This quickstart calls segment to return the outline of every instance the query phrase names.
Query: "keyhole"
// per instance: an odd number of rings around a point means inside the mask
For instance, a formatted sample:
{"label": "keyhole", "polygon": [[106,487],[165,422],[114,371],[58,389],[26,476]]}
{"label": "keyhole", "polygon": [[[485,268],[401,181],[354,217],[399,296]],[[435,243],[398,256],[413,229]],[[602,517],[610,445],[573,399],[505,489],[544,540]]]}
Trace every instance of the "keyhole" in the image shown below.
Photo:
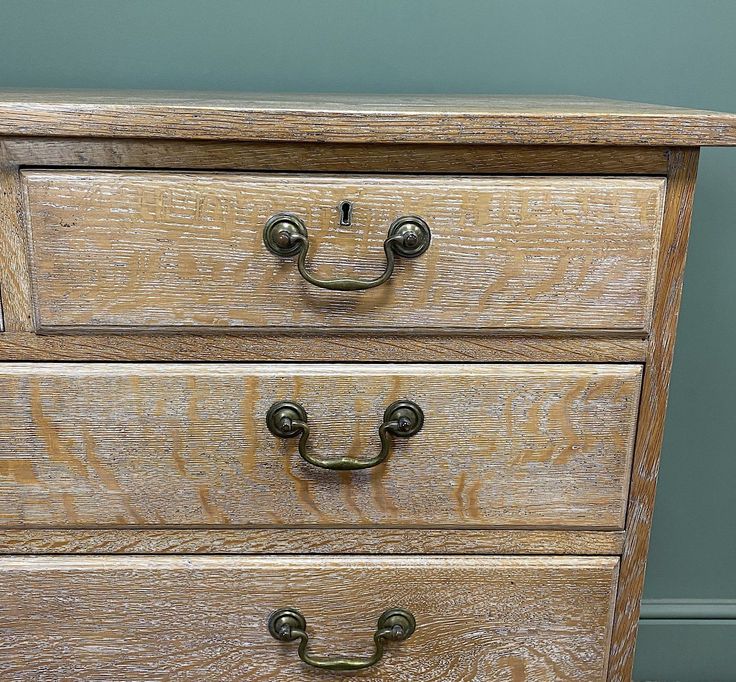
{"label": "keyhole", "polygon": [[352,205],[350,201],[342,201],[339,207],[340,217],[340,226],[347,226],[351,225],[352,213]]}

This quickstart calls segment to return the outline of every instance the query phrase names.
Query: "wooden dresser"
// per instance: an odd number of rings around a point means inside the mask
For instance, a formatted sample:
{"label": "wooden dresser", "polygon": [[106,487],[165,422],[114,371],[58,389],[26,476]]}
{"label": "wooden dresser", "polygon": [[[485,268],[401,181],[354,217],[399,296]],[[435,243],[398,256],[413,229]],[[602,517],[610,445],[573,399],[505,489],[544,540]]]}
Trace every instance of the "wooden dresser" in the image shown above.
{"label": "wooden dresser", "polygon": [[266,96],[3,92],[0,100],[0,678],[11,680],[368,680],[400,682],[630,680],[698,156],[701,145],[736,145],[736,115],[581,98]]}

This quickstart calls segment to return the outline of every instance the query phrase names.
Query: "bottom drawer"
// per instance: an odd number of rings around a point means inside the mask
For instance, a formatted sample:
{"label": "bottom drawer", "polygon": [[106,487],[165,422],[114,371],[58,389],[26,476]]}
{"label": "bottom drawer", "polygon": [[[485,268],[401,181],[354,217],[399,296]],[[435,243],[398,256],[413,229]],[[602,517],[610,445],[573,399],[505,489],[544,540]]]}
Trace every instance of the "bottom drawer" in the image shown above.
{"label": "bottom drawer", "polygon": [[0,667],[9,680],[117,680],[128,679],[275,680],[334,679],[346,675],[312,668],[299,661],[297,641],[279,642],[268,633],[268,618],[274,610],[290,606],[306,617],[307,653],[315,657],[369,658],[374,651],[373,638],[381,612],[396,607],[410,611],[416,619],[416,630],[404,641],[386,641],[383,658],[370,668],[352,674],[359,679],[436,682],[480,680],[489,681],[604,680],[619,560],[608,557],[203,557],[95,557],[8,557],[0,559]]}

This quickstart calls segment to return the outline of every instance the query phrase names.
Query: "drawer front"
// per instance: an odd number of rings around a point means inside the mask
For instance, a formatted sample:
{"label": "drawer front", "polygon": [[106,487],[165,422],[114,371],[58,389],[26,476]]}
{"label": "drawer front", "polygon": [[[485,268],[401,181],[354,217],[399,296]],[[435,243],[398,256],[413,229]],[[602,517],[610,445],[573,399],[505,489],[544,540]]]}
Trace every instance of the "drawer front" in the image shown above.
{"label": "drawer front", "polygon": [[[607,330],[645,332],[649,327],[665,182],[662,178],[578,177],[419,177],[29,170],[23,171],[37,329],[264,328],[491,330]],[[394,221],[403,216],[420,216],[432,232],[428,250],[415,258],[396,257],[395,271],[385,284],[366,291],[330,291],[304,281],[295,259],[276,256],[264,246],[263,230],[269,218],[284,211],[304,223],[309,245],[305,267],[316,278],[376,278],[386,267],[383,244]],[[341,225],[343,201],[352,202],[350,225]]]}
{"label": "drawer front", "polygon": [[[558,527],[623,528],[642,370],[638,365],[366,365],[68,364],[0,363],[0,512],[3,525],[49,526],[110,525],[170,526],[185,525],[280,526],[284,525],[458,527]],[[270,433],[266,419],[272,404],[290,400],[303,406],[310,432],[303,444],[305,455],[334,463],[345,457],[362,462],[376,458],[386,443],[386,461],[361,471],[327,470],[304,460],[298,452],[300,437],[282,438]],[[409,399],[423,412],[424,426],[411,437],[400,437],[395,430],[380,434],[387,406]]]}
{"label": "drawer front", "polygon": [[382,660],[354,676],[360,679],[397,682],[509,681],[604,681],[618,563],[615,558],[489,557],[472,558],[302,557],[135,557],[0,558],[0,574],[3,672],[16,680],[94,679],[99,680],[145,679],[290,680],[342,679],[341,675],[313,669],[298,660],[296,642],[276,641],[267,630],[268,615],[280,608],[297,609],[306,620],[307,653],[314,657],[368,659],[374,651],[373,638],[379,614],[399,606],[416,618],[416,629],[406,640],[386,643]]}

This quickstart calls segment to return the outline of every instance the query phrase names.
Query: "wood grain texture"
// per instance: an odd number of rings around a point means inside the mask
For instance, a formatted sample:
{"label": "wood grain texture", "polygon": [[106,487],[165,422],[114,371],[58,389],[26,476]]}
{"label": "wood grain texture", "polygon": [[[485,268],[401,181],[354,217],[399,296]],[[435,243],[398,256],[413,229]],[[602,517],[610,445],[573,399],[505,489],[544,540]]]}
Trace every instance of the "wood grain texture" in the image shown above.
{"label": "wood grain texture", "polygon": [[[648,330],[665,180],[657,178],[559,177],[523,178],[285,175],[30,170],[23,173],[31,233],[30,244],[37,330],[196,328],[405,329],[617,330],[641,333]],[[389,283],[362,293],[325,291],[303,281],[293,260],[274,257],[262,243],[262,227],[272,215],[285,211],[301,217],[308,227],[310,242],[309,268],[320,277],[374,277],[385,268],[382,245],[389,226],[399,215],[423,216],[432,230],[432,245],[420,259],[401,259]],[[352,227],[338,226],[338,206],[345,198],[354,202]]]}
{"label": "wood grain texture", "polygon": [[631,679],[640,605],[642,594],[664,427],[671,369],[684,272],[698,161],[698,150],[680,150],[671,154],[662,236],[662,244],[659,257],[655,303],[648,358],[642,390],[640,414],[626,525],[627,533],[618,592],[609,677],[609,682],[627,682]]}
{"label": "wood grain texture", "polygon": [[3,140],[0,138],[0,331],[32,330],[31,301],[31,287],[27,247],[27,231],[22,223],[22,211],[19,172],[17,166],[11,161]]}
{"label": "wood grain texture", "polygon": [[[384,666],[362,680],[630,680],[697,163],[697,150],[664,146],[736,143],[736,115],[576,98],[261,96],[0,93],[0,136],[0,176],[0,300],[5,316],[0,353],[0,378],[0,553],[120,554],[116,557],[0,557],[0,670],[13,679],[273,679],[314,679],[295,663],[295,650],[265,636],[266,599],[274,595],[304,599],[317,653],[365,652],[383,598],[411,598],[452,646],[440,650],[428,625],[425,642],[390,646]],[[391,218],[418,208],[433,213],[434,244],[423,260],[401,262],[389,290],[337,300],[300,282],[293,261],[273,261],[260,242],[261,224],[276,210],[294,210],[306,220],[317,248],[310,265],[321,276],[377,274],[383,264],[380,246]],[[317,450],[357,456],[377,446],[376,425],[389,399],[418,391],[431,418],[417,439],[399,443],[384,470],[343,476],[313,470],[264,429],[270,387],[307,402]],[[334,361],[335,366],[37,365],[36,361]],[[35,320],[19,166],[76,166],[74,171],[25,171],[33,225]],[[354,227],[336,229],[336,205],[352,187],[360,194]],[[634,464],[630,466],[641,370],[638,366],[557,365],[561,362],[645,362]],[[622,555],[621,577],[614,559],[473,557],[482,554]],[[484,240],[453,246],[458,226],[479,226]],[[255,175],[256,171],[382,174],[377,176]],[[346,365],[342,362],[464,362],[460,365]],[[133,172],[131,168],[242,171],[254,173]],[[217,554],[221,557],[125,557],[125,553]],[[223,556],[282,553],[317,554],[314,558]],[[338,627],[324,608],[326,600],[347,623]],[[609,673],[605,673],[610,627],[614,629]],[[491,361],[549,365],[488,367]],[[615,623],[610,599],[618,580]]]}
{"label": "wood grain texture", "polygon": [[383,660],[375,667],[350,675],[351,679],[398,682],[539,681],[603,681],[618,560],[614,558],[504,557],[353,557],[270,557],[168,557],[0,558],[0,622],[3,628],[0,649],[5,674],[17,681],[71,679],[120,680],[206,679],[259,681],[345,679],[344,674],[312,670],[298,661],[295,644],[275,641],[266,631],[267,616],[278,607],[295,607],[306,616],[312,654],[369,656],[377,618],[387,608],[398,606],[412,611],[419,627],[408,641],[388,644]]}
{"label": "wood grain texture", "polygon": [[511,555],[618,555],[622,552],[624,532],[620,531],[447,529],[357,528],[309,528],[178,529],[105,528],[85,529],[0,529],[0,554],[306,554],[424,554],[461,555],[484,554]]}
{"label": "wood grain texture", "polygon": [[67,334],[39,335],[27,332],[6,332],[0,336],[0,361],[96,360],[123,361],[256,361],[415,362],[419,360],[437,362],[644,362],[648,342],[642,338],[545,337],[465,334],[461,335],[444,335],[350,334],[302,333],[271,335],[259,334],[235,335],[213,334]]}
{"label": "wood grain texture", "polygon": [[736,115],[732,114],[602,99],[562,96],[524,96],[492,95],[406,96],[386,95],[186,93],[164,92],[16,91],[0,91],[0,135],[215,139],[361,143],[422,143],[624,145],[736,145]]}
{"label": "wood grain texture", "polygon": [[[7,483],[0,490],[0,518],[4,526],[250,526],[565,527],[611,529],[622,528],[642,369],[635,365],[429,365],[232,365],[7,363],[0,366],[0,473]],[[304,404],[312,428],[309,449],[319,456],[371,457],[379,448],[377,431],[387,405],[398,399],[415,400],[425,412],[425,427],[411,439],[394,439],[389,461],[371,470],[339,473],[316,468],[298,457],[295,440],[276,439],[266,428],[265,415],[273,402],[292,399]]]}
{"label": "wood grain texture", "polygon": [[667,171],[667,149],[660,147],[612,147],[548,145],[523,146],[493,145],[345,144],[278,142],[234,142],[178,140],[97,139],[20,137],[5,139],[6,154],[14,163],[25,166],[108,167],[251,170],[256,171],[327,171],[338,172],[504,174],[606,174],[665,175]]}

